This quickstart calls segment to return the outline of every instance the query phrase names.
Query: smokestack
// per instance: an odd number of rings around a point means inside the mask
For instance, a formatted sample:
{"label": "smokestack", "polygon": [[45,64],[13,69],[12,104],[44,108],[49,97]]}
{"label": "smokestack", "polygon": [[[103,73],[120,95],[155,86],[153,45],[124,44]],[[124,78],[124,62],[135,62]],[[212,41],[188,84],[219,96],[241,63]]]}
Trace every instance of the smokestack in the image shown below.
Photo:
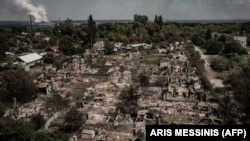
{"label": "smokestack", "polygon": [[31,34],[33,30],[32,27],[32,15],[30,15],[30,26]]}

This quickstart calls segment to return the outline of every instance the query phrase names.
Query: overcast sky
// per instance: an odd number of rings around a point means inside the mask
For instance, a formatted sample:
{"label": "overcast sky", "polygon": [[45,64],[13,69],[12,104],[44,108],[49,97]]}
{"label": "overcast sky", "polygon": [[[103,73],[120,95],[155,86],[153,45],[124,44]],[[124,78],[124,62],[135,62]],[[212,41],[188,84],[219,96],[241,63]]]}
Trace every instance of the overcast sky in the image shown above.
{"label": "overcast sky", "polygon": [[[153,20],[155,14],[162,15],[165,20],[175,20],[198,19],[250,19],[250,0],[26,0],[29,1],[35,6],[43,5],[46,10],[48,19],[51,20],[56,20],[60,18],[62,20],[68,18],[75,20],[87,20],[88,16],[92,13],[94,19],[98,20],[103,19],[133,19],[133,14],[143,14],[149,16],[149,20]],[[0,0],[0,20],[28,20],[28,16],[24,11],[16,10],[8,4],[10,0]]]}

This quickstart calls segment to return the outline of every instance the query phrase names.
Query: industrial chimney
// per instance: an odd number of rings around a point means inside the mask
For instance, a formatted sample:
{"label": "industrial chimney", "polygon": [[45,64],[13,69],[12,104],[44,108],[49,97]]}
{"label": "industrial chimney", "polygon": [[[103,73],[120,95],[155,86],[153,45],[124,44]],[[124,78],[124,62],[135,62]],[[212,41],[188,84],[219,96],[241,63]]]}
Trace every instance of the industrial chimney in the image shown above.
{"label": "industrial chimney", "polygon": [[33,30],[32,27],[32,15],[30,15],[30,26],[31,34]]}

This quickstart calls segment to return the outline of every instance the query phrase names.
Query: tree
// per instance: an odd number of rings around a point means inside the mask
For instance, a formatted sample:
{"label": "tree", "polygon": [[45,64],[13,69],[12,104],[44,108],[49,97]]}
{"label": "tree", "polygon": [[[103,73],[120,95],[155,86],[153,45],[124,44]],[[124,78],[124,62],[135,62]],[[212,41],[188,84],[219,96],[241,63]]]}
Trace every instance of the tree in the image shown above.
{"label": "tree", "polygon": [[141,23],[137,21],[133,23],[133,28],[134,30],[138,28],[142,28],[144,25]]}
{"label": "tree", "polygon": [[243,67],[240,71],[241,72],[234,74],[235,75],[231,76],[231,79],[229,79],[228,83],[231,84],[231,87],[234,93],[234,99],[236,100],[237,106],[238,107],[237,110],[241,116],[242,114],[242,113],[246,115],[246,119],[249,120],[250,113],[249,109],[250,107],[249,103],[250,97],[250,78],[250,66],[249,68],[250,63],[249,63]]}
{"label": "tree", "polygon": [[2,118],[0,124],[0,134],[1,132],[0,139],[2,141],[27,141],[31,140],[35,132],[33,124],[29,122],[23,121],[20,120],[16,121],[10,118]]}
{"label": "tree", "polygon": [[207,54],[212,55],[216,55],[223,51],[224,45],[222,42],[213,40],[209,40],[206,44],[205,46],[206,52]]}
{"label": "tree", "polygon": [[47,41],[43,41],[38,45],[38,49],[44,49],[48,48],[49,44],[49,42]]}
{"label": "tree", "polygon": [[35,130],[37,130],[43,127],[45,123],[46,122],[44,118],[41,114],[36,114],[38,115],[33,115],[30,120],[32,124],[33,122]]}
{"label": "tree", "polygon": [[88,29],[88,25],[86,24],[83,24],[79,25],[76,29],[75,33],[75,37],[76,39],[74,40],[82,40],[83,41],[83,45],[87,45],[88,43],[88,34],[87,33]]}
{"label": "tree", "polygon": [[148,86],[149,84],[149,78],[146,74],[142,73],[139,74],[139,79],[141,86]]}
{"label": "tree", "polygon": [[147,23],[148,19],[149,18],[145,15],[141,15],[135,14],[134,17],[134,22],[138,22],[144,24],[145,25]]}
{"label": "tree", "polygon": [[137,109],[138,104],[137,102],[139,98],[139,97],[136,92],[136,88],[137,89],[135,85],[131,86],[127,87],[129,88],[123,90],[121,93],[120,97],[119,97],[121,101],[122,102],[117,105],[117,109],[123,114],[130,114],[132,118],[133,116],[135,119],[137,114],[138,108]]}
{"label": "tree", "polygon": [[194,34],[191,38],[191,40],[195,45],[200,46],[204,44],[204,39],[199,36],[198,34]]}
{"label": "tree", "polygon": [[212,30],[211,29],[207,29],[205,35],[205,39],[208,40],[212,39]]}
{"label": "tree", "polygon": [[92,17],[92,15],[90,15],[88,19],[88,40],[91,46],[91,49],[95,41],[96,35],[96,24]]}
{"label": "tree", "polygon": [[9,70],[1,72],[0,73],[0,98],[2,101],[9,102],[13,102],[13,98],[15,97],[17,101],[23,103],[28,102],[32,99],[36,97],[36,93],[37,91],[35,84],[33,82],[32,78],[25,72],[21,70]]}
{"label": "tree", "polygon": [[104,46],[105,50],[105,54],[109,55],[113,53],[114,51],[114,44],[110,43],[112,42],[106,41],[105,40]]}
{"label": "tree", "polygon": [[155,15],[154,23],[158,24],[162,30],[163,23],[164,24],[163,20],[162,15]]}
{"label": "tree", "polygon": [[55,130],[57,131],[49,132],[38,132],[34,135],[33,140],[36,141],[68,141],[70,136],[70,135],[66,133],[59,130]]}
{"label": "tree", "polygon": [[71,55],[75,54],[75,49],[73,45],[73,39],[69,36],[66,35],[64,36],[60,39],[59,46],[59,50],[61,51],[66,55]]}
{"label": "tree", "polygon": [[58,111],[63,109],[69,107],[69,100],[65,99],[64,99],[58,94],[56,94],[54,95],[47,100],[47,105],[46,103],[47,108],[52,107],[54,111]]}
{"label": "tree", "polygon": [[74,32],[74,28],[75,28],[72,20],[68,18],[64,21],[65,22],[59,23],[59,25],[55,27],[55,31],[60,34],[65,35],[72,36]]}
{"label": "tree", "polygon": [[7,45],[8,39],[6,35],[2,34],[0,34],[0,60],[2,60],[6,57],[5,52],[9,51],[9,49]]}
{"label": "tree", "polygon": [[227,38],[226,40],[226,36],[225,35],[221,35],[218,39],[218,41],[220,41],[224,43],[225,45]]}
{"label": "tree", "polygon": [[128,44],[129,42],[129,40],[127,36],[125,35],[121,35],[119,38],[119,40],[123,43]]}
{"label": "tree", "polygon": [[148,23],[145,28],[146,28],[146,29],[148,33],[148,34],[152,36],[155,32],[159,32],[160,30],[160,26],[154,23]]}
{"label": "tree", "polygon": [[49,46],[52,46],[57,45],[57,40],[56,36],[51,36],[49,42]]}
{"label": "tree", "polygon": [[111,32],[106,35],[106,36],[109,41],[113,42],[117,42],[119,38],[117,34],[115,33]]}
{"label": "tree", "polygon": [[21,34],[23,32],[27,32],[27,30],[25,26],[13,26],[15,27],[11,27],[11,32],[15,34]]}
{"label": "tree", "polygon": [[225,46],[224,51],[223,51],[225,55],[234,55],[238,54],[239,55],[243,55],[248,53],[246,49],[241,46],[238,42],[234,41],[231,41],[225,44]]}
{"label": "tree", "polygon": [[88,118],[88,114],[84,112],[79,111],[73,108],[68,112],[67,113],[65,117],[65,122],[67,130],[68,129],[76,130],[82,126],[82,124],[84,124]]}

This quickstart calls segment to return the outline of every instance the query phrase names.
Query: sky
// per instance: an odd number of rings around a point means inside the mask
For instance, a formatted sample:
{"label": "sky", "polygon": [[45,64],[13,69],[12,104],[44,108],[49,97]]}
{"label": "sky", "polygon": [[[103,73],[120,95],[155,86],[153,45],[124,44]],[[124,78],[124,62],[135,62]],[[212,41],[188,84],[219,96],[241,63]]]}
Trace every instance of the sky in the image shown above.
{"label": "sky", "polygon": [[[164,20],[193,20],[216,19],[250,19],[250,0],[0,0],[0,20],[29,20],[27,10],[15,6],[10,2],[21,1],[25,1],[35,7],[39,7],[43,14],[46,14],[48,20],[58,20],[59,18],[62,20],[69,18],[75,20],[87,20],[90,14],[93,16],[94,20],[117,19],[133,19],[133,15],[136,14],[147,15],[151,21],[153,20],[155,15],[162,15]],[[42,11],[44,7],[44,11]]]}

